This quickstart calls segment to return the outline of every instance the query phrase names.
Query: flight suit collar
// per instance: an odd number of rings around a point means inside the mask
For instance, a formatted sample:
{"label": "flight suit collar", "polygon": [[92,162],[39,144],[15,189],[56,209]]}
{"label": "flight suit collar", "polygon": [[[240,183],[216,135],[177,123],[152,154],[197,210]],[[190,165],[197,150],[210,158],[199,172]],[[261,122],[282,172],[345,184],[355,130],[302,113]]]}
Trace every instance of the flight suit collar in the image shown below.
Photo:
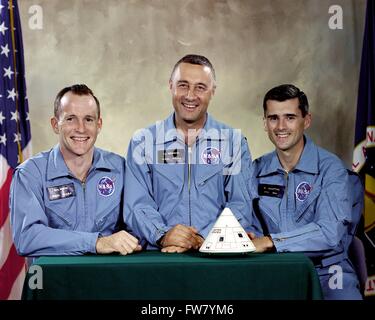
{"label": "flight suit collar", "polygon": [[305,143],[304,149],[302,153],[301,157],[294,170],[297,170],[313,174],[317,174],[318,172],[318,151],[316,146],[310,138],[306,135],[304,135]]}
{"label": "flight suit collar", "polygon": [[62,154],[60,150],[59,144],[57,144],[57,145],[53,147],[50,153],[48,158],[47,175],[47,180],[51,180],[60,177],[72,176],[63,158]]}
{"label": "flight suit collar", "polygon": [[269,161],[266,162],[266,163],[261,169],[259,176],[264,176],[282,171],[285,171],[282,167],[278,158],[276,151],[273,151],[270,155]]}
{"label": "flight suit collar", "polygon": [[[314,174],[318,173],[318,151],[316,146],[313,142],[308,136],[304,135],[305,145],[300,159],[296,166],[293,170],[297,170],[305,172]],[[277,155],[276,150],[270,154],[270,158],[267,162],[265,166],[261,169],[260,176],[264,176],[275,173],[279,172],[283,172],[285,171],[282,166]]]}
{"label": "flight suit collar", "polygon": [[[172,142],[177,141],[185,143],[184,135],[183,135],[182,131],[177,130],[174,121],[175,113],[172,113],[167,119],[162,122],[157,123],[156,128],[156,133],[157,137],[165,137],[161,140],[156,139],[156,144],[168,144]],[[206,114],[206,121],[203,128],[199,134],[197,138],[199,142],[204,140],[211,139],[210,133],[210,129],[215,129],[219,130],[219,126],[214,118],[207,113]],[[215,139],[220,141],[227,140],[228,137],[225,136],[219,131],[219,138]],[[166,134],[171,133],[173,134]]]}
{"label": "flight suit collar", "polygon": [[113,164],[106,160],[105,156],[104,158],[104,153],[101,149],[94,147],[94,155],[93,164],[91,168],[90,167],[90,171],[95,170],[115,171],[118,171],[118,168],[114,166],[113,165]]}
{"label": "flight suit collar", "polygon": [[[47,177],[48,180],[52,180],[56,178],[63,177],[74,177],[67,166],[63,158],[62,154],[60,150],[59,144],[58,144],[52,148],[48,158]],[[90,169],[90,171],[97,169],[112,170],[116,169],[109,163],[105,159],[102,152],[100,152],[98,148],[94,148],[94,157],[93,164]]]}
{"label": "flight suit collar", "polygon": [[[220,131],[219,125],[217,121],[211,116],[207,113],[207,116],[205,124],[203,128],[199,134],[197,140],[200,142],[206,140],[212,140],[221,141],[228,140],[228,137],[223,133],[226,131]],[[210,130],[219,130],[218,134],[213,137],[211,132],[210,134]]]}
{"label": "flight suit collar", "polygon": [[185,142],[184,136],[182,132],[182,131],[177,130],[174,123],[174,113],[172,113],[168,118],[163,121],[157,122],[156,127],[156,144],[159,145],[164,144],[164,145],[168,144],[172,142],[178,141],[184,144]]}

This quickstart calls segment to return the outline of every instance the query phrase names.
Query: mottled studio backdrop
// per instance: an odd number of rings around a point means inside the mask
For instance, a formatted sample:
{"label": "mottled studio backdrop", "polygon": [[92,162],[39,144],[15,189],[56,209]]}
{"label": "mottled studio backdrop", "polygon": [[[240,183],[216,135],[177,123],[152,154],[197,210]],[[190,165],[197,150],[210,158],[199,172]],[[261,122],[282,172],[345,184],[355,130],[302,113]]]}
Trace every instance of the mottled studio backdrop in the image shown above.
{"label": "mottled studio backdrop", "polygon": [[[308,134],[317,142],[342,157],[347,164],[351,163],[359,70],[365,9],[365,0],[104,0],[19,0],[23,31],[27,83],[34,153],[48,148],[56,143],[57,139],[49,125],[55,95],[62,87],[75,83],[85,83],[94,90],[103,107],[103,127],[97,145],[124,155],[130,138],[135,130],[165,118],[172,110],[168,81],[172,66],[183,54],[194,53],[206,55],[216,67],[218,87],[209,109],[216,118],[242,130],[248,141],[254,158],[273,149],[263,129],[262,118],[262,98],[269,88],[282,83],[294,83],[307,93],[313,115],[313,125]],[[332,15],[328,12],[331,5],[339,5],[343,10],[343,29],[330,30],[328,22]],[[39,5],[43,13],[42,29],[32,29],[34,13],[33,5]]]}

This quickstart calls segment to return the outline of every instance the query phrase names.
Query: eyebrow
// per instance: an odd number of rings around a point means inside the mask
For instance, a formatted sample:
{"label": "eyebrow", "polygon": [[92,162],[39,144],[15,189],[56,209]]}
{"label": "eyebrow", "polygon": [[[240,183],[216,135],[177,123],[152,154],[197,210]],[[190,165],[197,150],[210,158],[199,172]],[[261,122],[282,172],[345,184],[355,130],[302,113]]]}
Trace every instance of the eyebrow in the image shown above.
{"label": "eyebrow", "polygon": [[[180,80],[176,83],[181,84],[188,84],[190,83],[186,80]],[[200,82],[197,83],[192,85],[196,86],[201,85],[207,87],[207,84]]]}
{"label": "eyebrow", "polygon": [[[73,117],[77,117],[77,115],[73,114],[68,114],[64,116],[64,118]],[[95,115],[96,116],[90,115],[86,115],[83,117],[87,117],[95,119],[97,116]]]}
{"label": "eyebrow", "polygon": [[271,114],[267,115],[267,118],[276,117],[284,116],[285,117],[298,117],[298,115],[293,113],[289,113],[280,115],[276,114]]}
{"label": "eyebrow", "polygon": [[298,115],[293,113],[288,113],[286,114],[285,115],[285,116],[290,117],[298,117]]}

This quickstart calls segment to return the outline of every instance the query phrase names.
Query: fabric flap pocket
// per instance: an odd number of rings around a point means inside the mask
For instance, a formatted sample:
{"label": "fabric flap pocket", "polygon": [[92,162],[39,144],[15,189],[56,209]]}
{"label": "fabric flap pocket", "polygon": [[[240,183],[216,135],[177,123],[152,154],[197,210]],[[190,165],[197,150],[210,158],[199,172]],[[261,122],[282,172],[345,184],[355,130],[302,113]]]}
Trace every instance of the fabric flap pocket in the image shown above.
{"label": "fabric flap pocket", "polygon": [[320,194],[321,190],[321,186],[316,186],[318,187],[314,187],[313,191],[310,193],[306,200],[301,203],[297,208],[295,216],[296,216],[296,222],[298,222],[302,219],[303,215],[307,212],[308,207],[317,199]]}
{"label": "fabric flap pocket", "polygon": [[[155,171],[155,173],[161,176],[165,179],[166,179],[172,183],[177,187],[179,187],[182,183],[184,174],[183,165],[179,164],[159,164],[152,166]],[[157,178],[154,173],[154,179]],[[180,182],[179,184],[176,180],[177,180],[181,181]]]}
{"label": "fabric flap pocket", "polygon": [[74,227],[76,220],[76,210],[77,212],[75,197],[71,198],[68,198],[51,201],[46,202],[45,205],[47,210],[49,222],[51,227],[56,228],[60,228],[65,226]]}
{"label": "fabric flap pocket", "polygon": [[204,185],[206,182],[214,176],[217,175],[223,176],[224,168],[223,164],[219,164],[215,165],[197,165],[197,170],[196,183],[200,186]]}
{"label": "fabric flap pocket", "polygon": [[103,211],[101,212],[96,216],[95,223],[98,229],[98,230],[102,230],[104,225],[110,226],[113,230],[119,218],[120,212],[120,202],[121,202],[119,198],[116,198],[111,201],[109,206]]}
{"label": "fabric flap pocket", "polygon": [[[275,218],[272,213],[272,211],[265,203],[265,199],[260,198],[259,205],[260,214],[263,215],[263,213],[265,214],[274,225],[274,226],[278,226],[279,225],[279,223]],[[278,227],[276,228],[279,229]]]}

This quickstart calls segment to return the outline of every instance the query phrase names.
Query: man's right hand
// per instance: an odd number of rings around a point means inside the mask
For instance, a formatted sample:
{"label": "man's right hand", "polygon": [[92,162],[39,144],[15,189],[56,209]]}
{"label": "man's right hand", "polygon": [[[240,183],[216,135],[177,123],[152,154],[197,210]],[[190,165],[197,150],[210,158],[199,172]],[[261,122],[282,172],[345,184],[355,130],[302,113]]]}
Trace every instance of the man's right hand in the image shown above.
{"label": "man's right hand", "polygon": [[109,236],[101,237],[97,239],[96,246],[96,250],[97,254],[107,254],[111,253],[116,252],[120,253],[122,255],[126,255],[131,253],[135,251],[141,251],[142,249],[138,242],[138,239],[133,236],[125,231],[122,230],[118,232]]}
{"label": "man's right hand", "polygon": [[192,249],[198,249],[202,244],[204,240],[198,233],[198,230],[193,227],[179,224],[169,230],[163,237],[160,243],[163,248],[170,247],[179,247],[183,248],[187,250]]}

